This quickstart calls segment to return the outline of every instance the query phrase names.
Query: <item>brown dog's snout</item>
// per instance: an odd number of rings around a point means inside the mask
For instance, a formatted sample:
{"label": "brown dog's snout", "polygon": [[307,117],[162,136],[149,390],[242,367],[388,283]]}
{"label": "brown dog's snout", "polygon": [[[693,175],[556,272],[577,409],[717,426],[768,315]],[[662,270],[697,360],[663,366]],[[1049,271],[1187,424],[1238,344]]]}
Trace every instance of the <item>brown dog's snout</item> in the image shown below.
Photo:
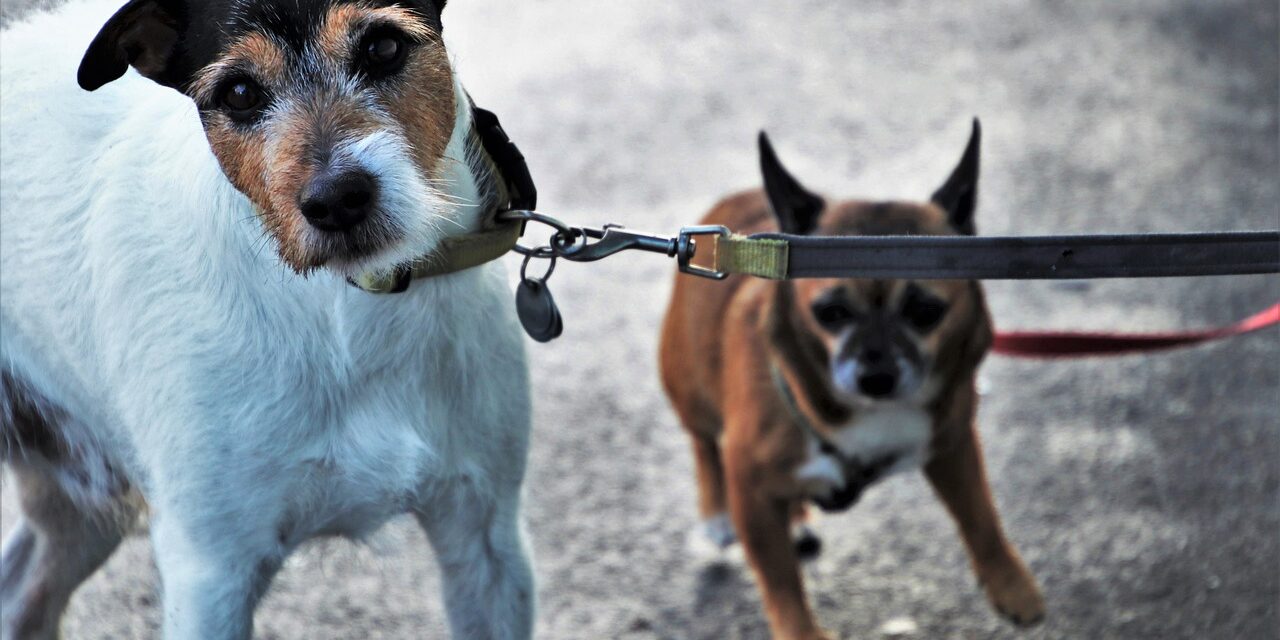
{"label": "brown dog's snout", "polygon": [[840,352],[840,356],[835,364],[836,383],[850,393],[856,393],[868,398],[879,399],[891,397],[898,391],[901,375],[894,347],[882,330],[865,330],[849,336]]}
{"label": "brown dog's snout", "polygon": [[366,171],[359,169],[336,170],[327,169],[318,172],[310,178],[300,193],[299,204],[302,214],[313,227],[323,231],[336,232],[347,231],[355,227],[368,218],[376,203],[378,185],[375,178]]}
{"label": "brown dog's snout", "polygon": [[897,387],[898,374],[896,364],[893,358],[888,357],[888,347],[875,344],[869,344],[864,347],[859,357],[860,363],[857,384],[859,391],[869,397],[876,398],[882,398],[891,395]]}
{"label": "brown dog's snout", "polygon": [[868,397],[879,398],[890,396],[897,387],[897,373],[885,370],[871,370],[860,375],[857,382],[859,390]]}
{"label": "brown dog's snout", "polygon": [[877,346],[868,346],[863,351],[861,359],[868,365],[875,365],[881,363],[884,359],[884,350]]}

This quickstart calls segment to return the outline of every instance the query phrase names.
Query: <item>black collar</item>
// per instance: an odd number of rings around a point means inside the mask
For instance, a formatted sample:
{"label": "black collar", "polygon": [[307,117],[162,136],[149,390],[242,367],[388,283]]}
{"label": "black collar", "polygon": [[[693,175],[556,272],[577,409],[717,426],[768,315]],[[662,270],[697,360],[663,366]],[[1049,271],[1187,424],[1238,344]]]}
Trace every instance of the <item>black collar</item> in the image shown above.
{"label": "black collar", "polygon": [[485,151],[492,159],[509,195],[509,199],[505,206],[498,207],[497,213],[513,210],[536,210],[537,195],[536,188],[524,157],[518,148],[510,139],[494,113],[473,105],[472,113],[475,130],[480,139]]}

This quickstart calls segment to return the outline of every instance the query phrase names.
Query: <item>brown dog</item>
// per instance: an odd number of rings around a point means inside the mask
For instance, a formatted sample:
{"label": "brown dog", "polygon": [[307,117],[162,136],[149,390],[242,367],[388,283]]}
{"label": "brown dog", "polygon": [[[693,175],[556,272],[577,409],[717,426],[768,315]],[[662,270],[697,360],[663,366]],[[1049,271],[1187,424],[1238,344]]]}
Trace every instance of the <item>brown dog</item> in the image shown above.
{"label": "brown dog", "polygon": [[[976,406],[975,375],[993,337],[982,289],[977,282],[820,279],[777,282],[738,276],[721,283],[680,274],[665,321],[660,355],[664,386],[693,442],[700,493],[700,510],[708,534],[723,547],[740,535],[759,583],[773,636],[790,640],[824,638],[805,599],[789,525],[802,517],[807,500],[829,511],[848,508],[866,487],[893,472],[920,466],[959,526],[978,578],[995,609],[1019,624],[1037,623],[1045,609],[1036,581],[1004,536],[986,480],[974,419]],[[746,234],[767,231],[827,235],[973,235],[981,132],[976,120],[971,140],[958,167],[928,203],[846,201],[829,203],[808,191],[782,167],[763,132],[759,140],[765,189],[738,194],[721,201],[702,221]]]}

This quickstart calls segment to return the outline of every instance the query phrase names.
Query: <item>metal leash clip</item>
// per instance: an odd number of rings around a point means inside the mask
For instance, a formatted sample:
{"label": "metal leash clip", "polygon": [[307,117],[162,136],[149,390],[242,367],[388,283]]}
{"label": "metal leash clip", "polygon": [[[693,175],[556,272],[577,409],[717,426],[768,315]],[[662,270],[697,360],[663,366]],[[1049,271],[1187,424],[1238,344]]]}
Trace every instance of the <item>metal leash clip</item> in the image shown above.
{"label": "metal leash clip", "polygon": [[500,214],[499,221],[537,222],[551,227],[554,231],[546,244],[536,247],[517,246],[513,249],[526,257],[541,258],[557,257],[576,262],[589,262],[596,261],[623,251],[634,250],[657,253],[676,258],[681,272],[713,279],[724,279],[728,273],[693,264],[692,260],[697,250],[697,236],[729,237],[729,228],[720,225],[684,226],[677,237],[663,236],[627,230],[620,225],[608,224],[601,228],[572,227],[553,217],[532,211],[512,210]]}
{"label": "metal leash clip", "polygon": [[[697,250],[697,239],[702,236],[714,236],[720,240],[730,236],[730,230],[724,226],[710,225],[683,227],[676,238],[630,231],[616,224],[607,224],[602,228],[572,227],[553,217],[530,210],[519,209],[500,212],[496,218],[497,222],[507,224],[520,223],[519,235],[523,237],[529,222],[535,222],[550,227],[553,231],[545,244],[531,247],[517,244],[512,249],[525,257],[520,270],[520,281],[516,289],[516,313],[527,334],[536,341],[547,342],[559,337],[563,330],[563,320],[548,283],[558,259],[580,262],[596,261],[623,251],[636,250],[663,254],[677,259],[681,272],[717,280],[726,278],[728,274],[718,268],[718,264],[714,259],[711,268],[693,264],[692,259]],[[539,277],[528,275],[528,266],[533,259],[545,259],[550,261],[544,274]]]}
{"label": "metal leash clip", "polygon": [[717,269],[700,266],[692,263],[692,259],[696,253],[697,247],[697,236],[714,236],[720,240],[726,239],[732,234],[726,226],[720,225],[697,225],[682,227],[679,234],[678,241],[677,258],[679,269],[682,273],[718,280],[722,280],[728,277],[729,273]]}
{"label": "metal leash clip", "polygon": [[568,241],[562,236],[558,235],[552,239],[558,255],[568,260],[580,262],[589,262],[598,260],[626,250],[638,250],[655,253],[661,253],[673,258],[677,255],[679,248],[679,239],[630,231],[617,224],[608,224],[600,229],[581,227],[574,229],[575,237]]}

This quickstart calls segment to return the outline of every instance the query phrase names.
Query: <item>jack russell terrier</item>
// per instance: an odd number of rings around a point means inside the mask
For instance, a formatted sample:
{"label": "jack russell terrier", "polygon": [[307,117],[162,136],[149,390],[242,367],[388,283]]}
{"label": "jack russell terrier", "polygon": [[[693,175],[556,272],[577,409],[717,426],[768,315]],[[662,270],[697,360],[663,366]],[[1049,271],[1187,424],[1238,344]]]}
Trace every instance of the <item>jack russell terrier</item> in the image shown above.
{"label": "jack russell terrier", "polygon": [[348,283],[376,281],[433,255],[452,238],[485,230],[512,197],[441,40],[443,0],[130,0],[91,0],[32,17],[6,31],[3,38],[0,292],[0,451],[22,515],[4,545],[0,585],[0,638],[53,638],[72,592],[105,561],[129,530],[147,514],[163,591],[163,634],[170,640],[249,639],[254,608],[288,554],[314,536],[364,537],[396,514],[413,514],[439,557],[449,623],[457,639],[517,639],[530,637],[536,595],[520,513],[531,415],[524,347],[503,268],[498,262],[416,281],[400,295],[380,295]]}

